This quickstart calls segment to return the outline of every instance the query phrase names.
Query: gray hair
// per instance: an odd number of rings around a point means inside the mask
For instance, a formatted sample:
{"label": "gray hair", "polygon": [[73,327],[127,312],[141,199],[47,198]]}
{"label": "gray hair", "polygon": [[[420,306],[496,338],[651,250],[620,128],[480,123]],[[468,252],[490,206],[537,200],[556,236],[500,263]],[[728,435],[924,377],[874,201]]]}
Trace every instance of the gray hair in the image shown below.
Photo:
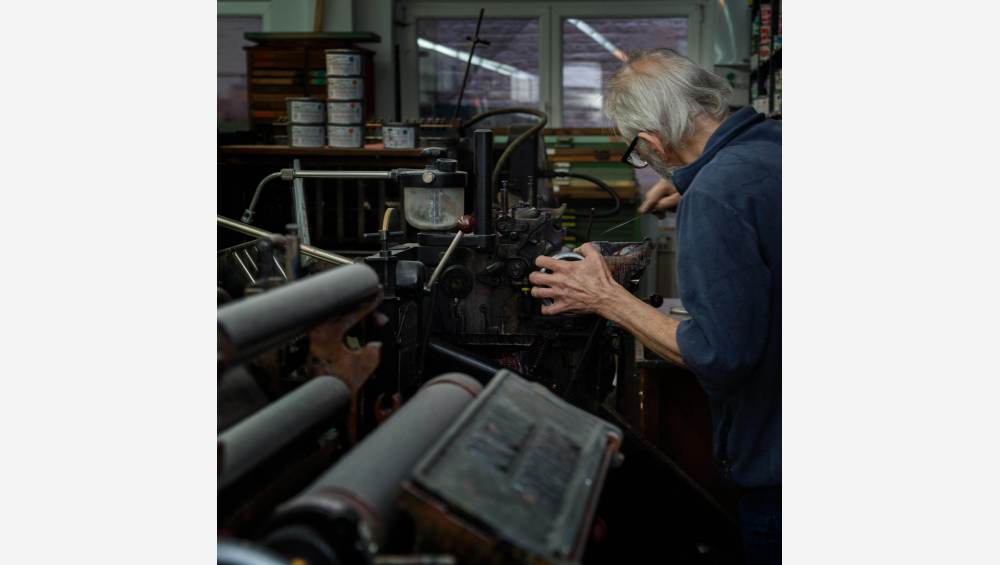
{"label": "gray hair", "polygon": [[658,132],[666,144],[676,147],[683,147],[684,141],[694,132],[696,119],[700,116],[707,116],[720,120],[728,114],[726,99],[733,92],[729,84],[722,78],[697,66],[693,61],[669,49],[660,48],[639,50],[630,53],[626,64],[614,74],[608,83],[604,98],[604,112],[627,141],[642,131]]}

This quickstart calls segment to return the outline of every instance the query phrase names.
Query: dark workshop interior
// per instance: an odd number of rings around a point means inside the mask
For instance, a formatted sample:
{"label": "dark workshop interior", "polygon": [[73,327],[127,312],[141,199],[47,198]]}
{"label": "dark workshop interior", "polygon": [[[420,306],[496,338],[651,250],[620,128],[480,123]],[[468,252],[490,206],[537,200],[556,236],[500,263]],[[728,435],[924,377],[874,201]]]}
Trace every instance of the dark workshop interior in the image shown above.
{"label": "dark workshop interior", "polygon": [[[780,228],[782,63],[781,0],[625,1],[219,0],[217,50],[217,555],[219,564],[379,565],[692,563],[699,564],[780,563],[781,258],[766,243]],[[712,159],[744,159],[739,178],[772,178],[753,187],[778,203],[735,228],[706,216]],[[646,136],[668,135],[626,112],[642,92],[665,105],[646,113],[667,124],[683,99],[690,122],[661,152]],[[603,288],[617,288],[627,312],[589,295],[587,307],[572,307],[574,281],[596,269]],[[756,230],[749,252],[762,258],[725,258],[745,229]],[[753,280],[733,278],[759,266],[769,274],[761,311]],[[652,84],[674,72],[678,90],[642,91],[625,84]],[[652,337],[632,327],[653,319],[671,337]]]}

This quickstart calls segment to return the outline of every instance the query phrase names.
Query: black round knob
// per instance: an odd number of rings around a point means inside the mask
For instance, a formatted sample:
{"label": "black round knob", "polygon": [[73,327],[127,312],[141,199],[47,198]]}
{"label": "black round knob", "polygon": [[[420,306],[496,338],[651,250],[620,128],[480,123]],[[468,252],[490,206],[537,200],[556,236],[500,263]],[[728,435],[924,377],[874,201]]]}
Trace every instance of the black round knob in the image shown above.
{"label": "black round knob", "polygon": [[436,167],[438,171],[445,172],[457,172],[457,161],[453,159],[439,158],[436,161]]}
{"label": "black round knob", "polygon": [[463,265],[452,265],[443,271],[441,283],[445,292],[449,297],[459,299],[465,298],[472,291],[474,283],[474,277],[471,271]]}

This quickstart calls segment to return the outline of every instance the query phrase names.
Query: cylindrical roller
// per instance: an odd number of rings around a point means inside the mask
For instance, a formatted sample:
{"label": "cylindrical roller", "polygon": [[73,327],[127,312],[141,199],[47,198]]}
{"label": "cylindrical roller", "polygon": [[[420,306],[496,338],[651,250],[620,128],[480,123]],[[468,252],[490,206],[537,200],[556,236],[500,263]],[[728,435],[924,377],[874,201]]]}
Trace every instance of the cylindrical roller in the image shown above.
{"label": "cylindrical roller", "polygon": [[403,407],[304,491],[276,511],[272,531],[266,542],[268,546],[289,557],[313,558],[309,562],[323,563],[326,555],[342,555],[362,547],[370,552],[384,541],[396,513],[396,502],[403,480],[408,477],[416,463],[483,389],[479,382],[464,374],[448,372],[428,382]]}
{"label": "cylindrical roller", "polygon": [[476,129],[473,134],[474,146],[475,184],[475,203],[474,214],[476,222],[475,235],[489,235],[493,234],[492,217],[492,207],[493,189],[492,184],[493,162],[492,156],[493,150],[493,131],[488,129]]}
{"label": "cylindrical roller", "polygon": [[235,540],[226,540],[220,539],[217,543],[217,565],[288,565],[288,560],[281,557],[268,550],[248,543]]}
{"label": "cylindrical roller", "polygon": [[261,294],[222,306],[217,313],[221,353],[224,366],[232,366],[265,351],[291,338],[332,317],[348,312],[376,295],[380,288],[377,273],[368,265],[356,264],[334,269],[310,276]]}
{"label": "cylindrical roller", "polygon": [[427,351],[430,358],[467,373],[485,386],[502,367],[491,360],[455,346],[446,343],[438,339],[430,338]]}
{"label": "cylindrical roller", "polygon": [[296,440],[307,430],[343,411],[350,404],[351,394],[346,384],[333,376],[320,376],[311,380],[228,429],[218,436],[222,458],[218,483],[219,490],[227,487],[273,455]]}

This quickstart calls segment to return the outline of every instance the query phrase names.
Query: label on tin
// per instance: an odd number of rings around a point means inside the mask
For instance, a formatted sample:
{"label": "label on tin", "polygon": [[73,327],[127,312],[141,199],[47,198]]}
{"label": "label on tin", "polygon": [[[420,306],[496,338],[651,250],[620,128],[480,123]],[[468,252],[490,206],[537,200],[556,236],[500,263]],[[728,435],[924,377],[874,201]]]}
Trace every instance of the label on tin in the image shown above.
{"label": "label on tin", "polygon": [[293,147],[323,147],[324,126],[318,126],[310,125],[288,125],[289,135],[289,144]]}
{"label": "label on tin", "polygon": [[383,126],[383,139],[385,148],[402,149],[411,149],[416,147],[416,126]]}
{"label": "label on tin", "polygon": [[352,124],[363,122],[362,102],[358,101],[338,102],[332,101],[327,103],[327,112],[328,118],[326,122],[336,124]]}
{"label": "label on tin", "polygon": [[363,125],[357,125],[340,126],[332,125],[327,125],[327,145],[331,147],[348,148],[357,148],[362,147],[363,129]]}
{"label": "label on tin", "polygon": [[363,79],[358,77],[341,78],[339,77],[327,77],[327,97],[331,100],[357,100],[363,98]]}
{"label": "label on tin", "polygon": [[356,76],[361,75],[361,58],[359,54],[353,53],[326,53],[326,71],[328,75],[345,76]]}
{"label": "label on tin", "polygon": [[319,101],[288,101],[289,122],[300,124],[325,124],[323,102]]}

